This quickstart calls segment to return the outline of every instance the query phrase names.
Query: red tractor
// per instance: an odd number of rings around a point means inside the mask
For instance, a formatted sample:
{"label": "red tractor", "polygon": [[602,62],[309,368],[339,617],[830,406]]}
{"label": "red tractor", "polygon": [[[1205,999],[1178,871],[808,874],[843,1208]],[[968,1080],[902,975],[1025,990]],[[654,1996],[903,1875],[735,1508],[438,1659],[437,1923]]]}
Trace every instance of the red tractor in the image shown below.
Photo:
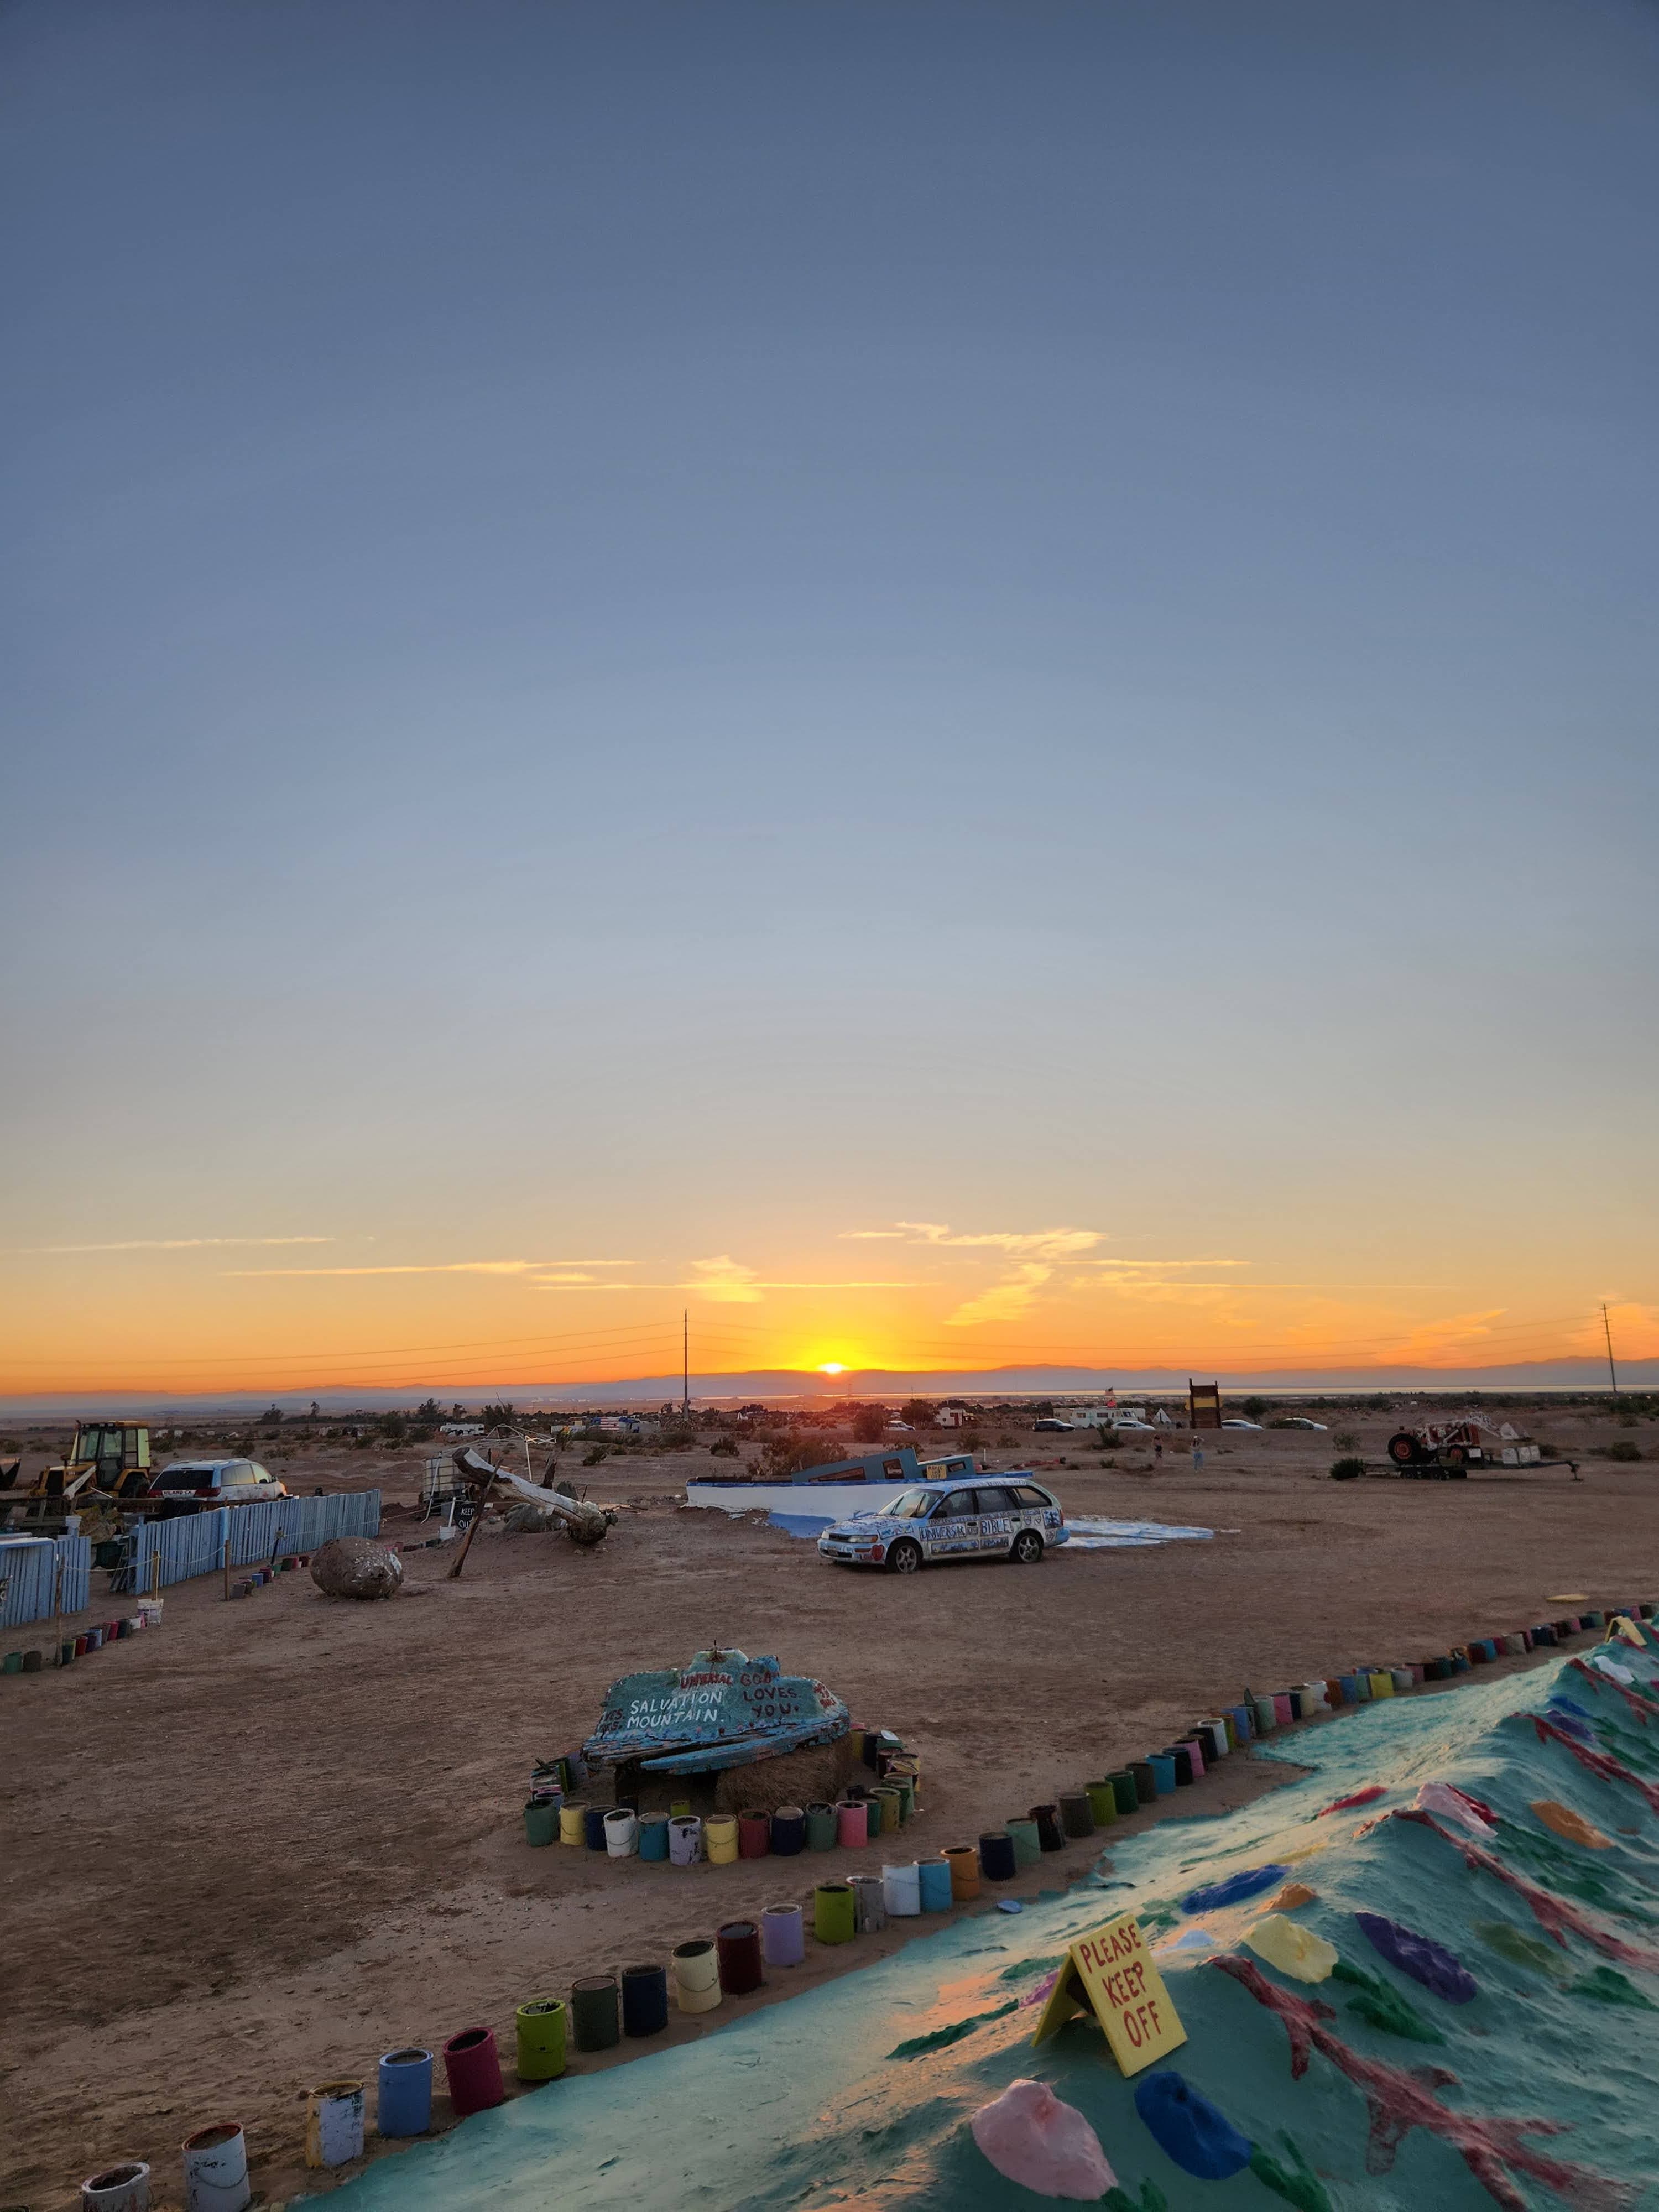
{"label": "red tractor", "polygon": [[1421,1423],[1413,1428],[1400,1430],[1389,1440],[1389,1456],[1400,1474],[1409,1479],[1437,1480],[1466,1479],[1469,1464],[1536,1464],[1540,1455],[1537,1445],[1526,1443],[1508,1423],[1497,1427],[1475,1414],[1444,1421]]}

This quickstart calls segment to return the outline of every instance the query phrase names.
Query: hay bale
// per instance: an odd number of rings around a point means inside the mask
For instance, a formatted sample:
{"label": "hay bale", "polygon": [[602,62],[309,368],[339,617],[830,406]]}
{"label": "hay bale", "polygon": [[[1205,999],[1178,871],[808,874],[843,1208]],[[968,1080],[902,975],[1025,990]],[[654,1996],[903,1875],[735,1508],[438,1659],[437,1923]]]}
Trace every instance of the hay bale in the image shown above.
{"label": "hay bale", "polygon": [[751,1809],[772,1813],[783,1805],[837,1801],[848,1783],[859,1778],[872,1783],[875,1778],[853,1748],[850,1738],[844,1736],[831,1742],[720,1771],[714,1792],[715,1809],[723,1813]]}
{"label": "hay bale", "polygon": [[310,1571],[314,1584],[327,1595],[360,1599],[388,1598],[396,1594],[404,1579],[402,1559],[385,1545],[361,1536],[329,1539],[313,1556]]}

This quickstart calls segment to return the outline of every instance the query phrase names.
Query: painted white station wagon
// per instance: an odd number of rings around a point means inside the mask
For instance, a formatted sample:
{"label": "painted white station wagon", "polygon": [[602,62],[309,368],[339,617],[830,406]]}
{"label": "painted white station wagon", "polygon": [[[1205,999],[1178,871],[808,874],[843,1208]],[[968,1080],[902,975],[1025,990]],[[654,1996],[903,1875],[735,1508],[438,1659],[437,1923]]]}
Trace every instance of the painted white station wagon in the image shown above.
{"label": "painted white station wagon", "polygon": [[969,1486],[929,1483],[903,1490],[880,1509],[831,1525],[817,1538],[820,1553],[838,1564],[877,1565],[900,1575],[916,1572],[924,1565],[954,1558],[997,1555],[1024,1565],[1039,1563],[1048,1548],[1068,1540],[1063,1512],[1050,1492],[1021,1474],[984,1480]]}

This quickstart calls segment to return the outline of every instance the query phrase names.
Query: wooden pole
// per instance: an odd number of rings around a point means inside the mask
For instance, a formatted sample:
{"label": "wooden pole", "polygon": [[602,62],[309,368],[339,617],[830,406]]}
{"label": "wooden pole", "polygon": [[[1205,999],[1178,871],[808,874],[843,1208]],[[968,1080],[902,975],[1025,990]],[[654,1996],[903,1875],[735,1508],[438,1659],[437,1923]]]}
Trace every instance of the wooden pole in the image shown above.
{"label": "wooden pole", "polygon": [[447,1579],[457,1579],[460,1577],[471,1542],[482,1521],[484,1502],[493,1484],[495,1474],[493,1469],[490,1478],[479,1491],[473,1515],[456,1558],[448,1572]]}

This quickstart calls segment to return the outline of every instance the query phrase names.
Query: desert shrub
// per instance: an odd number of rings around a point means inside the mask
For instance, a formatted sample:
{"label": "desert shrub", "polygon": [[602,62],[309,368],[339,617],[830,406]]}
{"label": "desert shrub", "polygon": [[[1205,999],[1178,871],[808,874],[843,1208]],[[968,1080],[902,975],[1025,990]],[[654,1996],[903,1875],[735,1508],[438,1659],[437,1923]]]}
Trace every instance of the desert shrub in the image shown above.
{"label": "desert shrub", "polygon": [[737,1459],[741,1456],[737,1440],[728,1436],[716,1439],[709,1447],[710,1455]]}
{"label": "desert shrub", "polygon": [[763,1449],[762,1463],[764,1473],[778,1480],[788,1480],[797,1474],[825,1462],[826,1455],[823,1438],[811,1433],[799,1436],[779,1436],[769,1439]]}
{"label": "desert shrub", "polygon": [[1331,1479],[1337,1480],[1353,1480],[1366,1474],[1366,1462],[1363,1457],[1346,1456],[1334,1462],[1330,1470]]}
{"label": "desert shrub", "polygon": [[1116,1431],[1109,1427],[1100,1430],[1097,1438],[1097,1448],[1103,1452],[1109,1452],[1118,1449],[1121,1440]]}
{"label": "desert shrub", "polygon": [[1607,1444],[1602,1454],[1607,1460],[1626,1463],[1638,1462],[1642,1459],[1641,1450],[1634,1442],[1621,1440]]}
{"label": "desert shrub", "polygon": [[867,1443],[879,1443],[884,1439],[888,1431],[889,1415],[885,1407],[878,1406],[860,1406],[855,1413],[852,1423],[852,1434],[855,1440]]}
{"label": "desert shrub", "polygon": [[597,1467],[604,1462],[608,1455],[608,1448],[604,1445],[597,1445],[587,1452],[583,1458],[581,1463],[586,1468]]}
{"label": "desert shrub", "polygon": [[1358,1450],[1360,1442],[1358,1433],[1350,1430],[1346,1429],[1337,1431],[1333,1437],[1332,1442],[1338,1449],[1346,1453],[1352,1453]]}
{"label": "desert shrub", "polygon": [[999,1435],[996,1440],[997,1448],[1000,1449],[1018,1449],[1018,1438],[1012,1433],[1003,1433]]}
{"label": "desert shrub", "polygon": [[1243,1410],[1244,1417],[1254,1421],[1261,1421],[1267,1410],[1267,1401],[1258,1396],[1252,1396],[1243,1401]]}

